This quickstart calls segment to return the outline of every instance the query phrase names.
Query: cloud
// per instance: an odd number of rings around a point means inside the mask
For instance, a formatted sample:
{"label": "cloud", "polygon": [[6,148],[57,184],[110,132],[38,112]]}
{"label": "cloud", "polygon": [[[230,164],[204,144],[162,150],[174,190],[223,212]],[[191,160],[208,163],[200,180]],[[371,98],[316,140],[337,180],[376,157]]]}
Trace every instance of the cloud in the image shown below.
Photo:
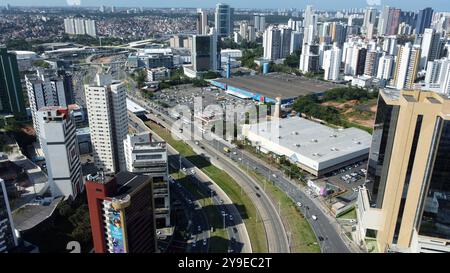
{"label": "cloud", "polygon": [[371,6],[377,5],[378,6],[382,5],[381,4],[381,0],[366,0],[367,4]]}
{"label": "cloud", "polygon": [[70,6],[80,6],[81,4],[81,0],[66,0],[67,4]]}

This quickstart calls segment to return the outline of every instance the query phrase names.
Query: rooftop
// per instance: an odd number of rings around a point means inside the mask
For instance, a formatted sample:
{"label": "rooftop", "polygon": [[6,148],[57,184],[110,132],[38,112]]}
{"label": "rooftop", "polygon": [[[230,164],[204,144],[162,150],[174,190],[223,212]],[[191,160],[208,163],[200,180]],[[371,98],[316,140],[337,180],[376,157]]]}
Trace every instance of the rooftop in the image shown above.
{"label": "rooftop", "polygon": [[330,82],[326,82],[293,75],[284,73],[271,73],[267,74],[262,74],[250,76],[233,77],[228,79],[224,78],[218,79],[216,81],[241,89],[248,91],[252,93],[257,93],[267,97],[274,98],[278,97],[285,98],[294,98],[313,93],[319,94],[339,85]]}
{"label": "rooftop", "polygon": [[280,146],[279,152],[284,154],[296,162],[300,161],[304,162],[306,161],[319,164],[347,156],[350,154],[368,152],[370,147],[372,138],[370,134],[362,130],[356,128],[336,129],[299,117],[294,117],[285,119],[279,119],[279,133],[275,132],[277,124],[272,124],[272,122],[265,122],[253,125],[248,126],[250,131],[266,141],[274,143]]}
{"label": "rooftop", "polygon": [[120,198],[128,194],[132,195],[142,184],[147,182],[152,179],[148,176],[144,175],[140,175],[129,172],[124,171],[116,174],[117,175],[111,174],[106,174],[98,173],[95,175],[88,175],[86,179],[89,181],[98,183],[105,184],[109,183],[113,181],[117,184],[117,191],[115,195],[109,197]]}

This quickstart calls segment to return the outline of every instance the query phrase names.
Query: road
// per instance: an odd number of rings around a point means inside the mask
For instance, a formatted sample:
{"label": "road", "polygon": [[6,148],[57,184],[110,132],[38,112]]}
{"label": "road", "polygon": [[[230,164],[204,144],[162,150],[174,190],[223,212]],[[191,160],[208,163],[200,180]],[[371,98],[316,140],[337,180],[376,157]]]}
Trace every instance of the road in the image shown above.
{"label": "road", "polygon": [[[254,158],[253,156],[238,149],[230,149],[229,155],[234,161],[239,162],[245,166],[254,170],[265,177],[284,192],[289,195],[292,200],[296,203],[300,202],[303,205],[299,208],[308,220],[320,243],[322,252],[327,253],[345,253],[350,252],[349,248],[342,237],[345,234],[340,234],[336,229],[337,222],[321,209],[318,200],[307,194],[301,189],[299,185],[284,177],[283,172],[271,169],[264,165],[261,161]],[[223,149],[224,145],[218,141],[214,140],[214,145],[219,149]],[[312,215],[316,216],[318,220],[312,220]]]}
{"label": "road", "polygon": [[[251,253],[252,251],[250,240],[244,223],[239,212],[231,200],[220,187],[219,187],[189,161],[185,158],[180,156],[178,152],[168,145],[169,164],[176,169],[180,169],[196,182],[198,186],[203,188],[205,192],[211,193],[211,197],[214,205],[219,213],[223,215],[224,225],[227,230],[229,241],[228,252],[245,253]],[[147,132],[151,131],[142,121],[134,115],[130,114],[130,125],[138,132]],[[206,239],[203,235],[194,239],[196,241]],[[188,198],[188,204],[195,200],[192,196]],[[162,141],[155,133],[153,137],[157,140]],[[194,227],[199,221],[193,221]],[[201,229],[204,230],[203,226],[200,225]],[[207,230],[211,229],[208,225]],[[206,238],[209,238],[209,234]]]}
{"label": "road", "polygon": [[[212,164],[217,166],[227,172],[230,176],[234,178],[255,205],[263,222],[265,228],[269,253],[286,253],[290,252],[289,243],[283,223],[276,208],[272,203],[270,199],[265,192],[261,192],[256,189],[258,184],[255,180],[239,168],[237,164],[233,162],[221,153],[212,148],[202,150],[209,158]],[[165,117],[163,121],[155,116],[151,117],[164,126],[170,128],[171,118],[160,112],[161,115]],[[202,149],[192,141],[186,141],[190,146],[197,150]],[[149,111],[150,107],[137,100],[130,97],[134,101]],[[154,111],[156,110],[153,106],[151,109]]]}

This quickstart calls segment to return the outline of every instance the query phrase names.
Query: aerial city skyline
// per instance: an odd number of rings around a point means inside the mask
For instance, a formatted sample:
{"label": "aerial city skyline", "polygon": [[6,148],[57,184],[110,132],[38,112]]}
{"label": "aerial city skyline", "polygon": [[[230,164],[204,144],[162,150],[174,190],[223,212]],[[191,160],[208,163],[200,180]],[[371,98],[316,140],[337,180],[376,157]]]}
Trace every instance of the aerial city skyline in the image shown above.
{"label": "aerial city skyline", "polygon": [[[182,7],[179,1],[152,2],[152,7],[146,7],[142,1],[81,1],[47,1],[43,7],[28,7],[29,0],[0,5],[0,194],[0,253],[184,253],[195,261],[191,253],[219,253],[225,257],[230,253],[312,253],[449,253],[450,234],[450,11],[436,1],[401,4],[397,1],[351,1],[356,6],[328,5],[329,1],[284,1],[293,8],[268,9],[262,0],[258,8],[242,8],[237,2],[189,1],[189,7]],[[179,260],[178,267],[190,267]]]}
{"label": "aerial city skyline", "polygon": [[[417,10],[427,6],[431,6],[440,11],[445,11],[447,7],[445,1],[439,0],[431,0],[426,2],[414,0],[413,1],[395,0],[355,0],[345,1],[323,0],[284,0],[275,4],[273,1],[264,0],[254,1],[253,0],[244,2],[234,0],[222,1],[222,2],[238,8],[253,8],[257,2],[259,8],[279,9],[288,8],[301,8],[307,5],[313,5],[317,8],[330,10],[344,8],[363,8],[367,6],[383,6],[388,5],[410,10]],[[119,7],[155,7],[159,8],[172,7],[194,7],[213,8],[218,1],[212,0],[193,0],[188,2],[176,0],[154,1],[150,3],[148,1],[138,0],[123,1],[119,0],[106,1],[102,0],[97,1],[91,0],[47,0],[38,4],[31,0],[17,0],[10,3],[11,5],[24,6],[75,6],[94,7],[100,5],[113,5]],[[8,1],[4,0],[6,5]]]}

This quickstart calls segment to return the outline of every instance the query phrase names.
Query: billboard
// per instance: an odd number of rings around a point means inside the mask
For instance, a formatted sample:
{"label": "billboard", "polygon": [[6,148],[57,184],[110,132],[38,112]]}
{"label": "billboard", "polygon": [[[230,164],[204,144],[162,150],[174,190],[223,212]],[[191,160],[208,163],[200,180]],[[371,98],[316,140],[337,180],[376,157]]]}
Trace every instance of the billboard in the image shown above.
{"label": "billboard", "polygon": [[122,221],[123,221],[120,210],[117,210],[113,208],[110,208],[108,212],[109,214],[109,229],[113,246],[112,254],[113,253],[125,253],[124,238],[123,225]]}

